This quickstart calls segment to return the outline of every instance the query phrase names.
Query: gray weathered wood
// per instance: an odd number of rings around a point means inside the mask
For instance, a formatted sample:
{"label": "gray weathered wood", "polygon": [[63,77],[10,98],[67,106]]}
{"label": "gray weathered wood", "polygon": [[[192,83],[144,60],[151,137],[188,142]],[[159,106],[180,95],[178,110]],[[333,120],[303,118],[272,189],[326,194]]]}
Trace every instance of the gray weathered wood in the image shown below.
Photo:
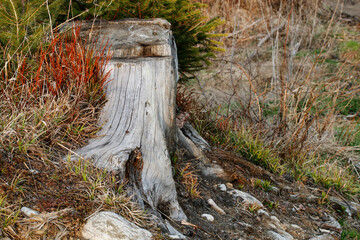
{"label": "gray weathered wood", "polygon": [[114,56],[106,67],[106,71],[111,71],[110,82],[106,88],[107,102],[102,112],[99,124],[103,126],[97,138],[93,139],[84,147],[78,150],[78,154],[85,158],[91,159],[95,166],[118,172],[121,177],[127,177],[139,199],[155,208],[161,207],[162,211],[169,214],[171,218],[178,220],[187,219],[178,203],[169,154],[176,141],[175,102],[177,74],[176,63],[176,51],[169,23],[164,20],[157,19],[153,20],[133,20],[109,22],[86,22],[81,24],[81,34],[84,38],[90,35],[92,40],[97,39],[97,44],[108,40]]}

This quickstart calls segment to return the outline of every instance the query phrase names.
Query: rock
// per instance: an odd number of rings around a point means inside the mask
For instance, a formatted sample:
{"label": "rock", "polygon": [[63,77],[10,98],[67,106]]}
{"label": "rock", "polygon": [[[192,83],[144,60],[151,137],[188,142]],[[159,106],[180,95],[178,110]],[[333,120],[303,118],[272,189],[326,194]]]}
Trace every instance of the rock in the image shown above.
{"label": "rock", "polygon": [[291,224],[290,226],[295,229],[299,230],[303,230],[301,227],[295,224]]}
{"label": "rock", "polygon": [[261,208],[258,212],[259,215],[264,215],[268,217],[269,217],[269,213],[266,211],[262,209]]}
{"label": "rock", "polygon": [[332,231],[325,229],[321,228],[318,230],[322,233],[329,233]]}
{"label": "rock", "polygon": [[305,239],[305,233],[303,229],[299,226],[294,224],[291,224],[286,226],[286,231],[292,235],[295,239]]}
{"label": "rock", "polygon": [[324,223],[321,227],[322,228],[328,230],[335,231],[341,233],[342,231],[342,227],[338,221],[334,218],[331,216],[330,215],[330,220]]}
{"label": "rock", "polygon": [[32,217],[40,214],[39,213],[39,212],[36,211],[30,208],[26,207],[22,207],[20,210],[22,213],[28,217]]}
{"label": "rock", "polygon": [[112,212],[104,212],[106,211],[97,213],[87,220],[87,222],[83,228],[81,233],[83,238],[89,240],[143,240],[152,239],[152,234],[148,231],[140,228],[134,224],[128,221],[124,218]]}
{"label": "rock", "polygon": [[219,207],[218,206],[212,199],[208,199],[208,203],[213,209],[219,213],[224,215],[226,214],[224,210]]}
{"label": "rock", "polygon": [[181,235],[169,235],[167,236],[171,239],[186,239],[186,237],[184,237]]}
{"label": "rock", "polygon": [[262,203],[257,199],[251,195],[242,191],[235,189],[227,192],[232,195],[234,198],[239,197],[243,199],[243,203],[251,205],[256,205],[262,208],[264,207]]}
{"label": "rock", "polygon": [[226,174],[222,167],[216,164],[213,164],[213,163],[209,166],[204,166],[201,170],[202,174],[205,176],[212,177],[216,177],[221,178],[227,180],[229,178],[228,174]]}
{"label": "rock", "polygon": [[321,234],[323,235],[316,236],[309,239],[310,240],[335,240],[339,239],[329,234]]}
{"label": "rock", "polygon": [[247,223],[243,222],[238,222],[239,225],[244,227],[247,228],[252,228],[253,226]]}
{"label": "rock", "polygon": [[214,220],[214,217],[212,215],[208,214],[203,214],[200,216],[211,222],[215,221]]}
{"label": "rock", "polygon": [[232,183],[226,183],[226,187],[229,189],[233,189],[234,188]]}
{"label": "rock", "polygon": [[224,192],[226,192],[227,188],[225,184],[220,184],[219,187],[220,190]]}
{"label": "rock", "polygon": [[39,171],[32,169],[30,169],[29,172],[33,174],[38,174],[39,172]]}
{"label": "rock", "polygon": [[282,229],[282,227],[279,219],[275,216],[271,216],[270,219],[271,222],[277,226],[275,227]]}
{"label": "rock", "polygon": [[271,239],[276,240],[293,240],[294,238],[289,234],[280,234],[276,232],[270,230],[269,232],[268,230],[268,235]]}

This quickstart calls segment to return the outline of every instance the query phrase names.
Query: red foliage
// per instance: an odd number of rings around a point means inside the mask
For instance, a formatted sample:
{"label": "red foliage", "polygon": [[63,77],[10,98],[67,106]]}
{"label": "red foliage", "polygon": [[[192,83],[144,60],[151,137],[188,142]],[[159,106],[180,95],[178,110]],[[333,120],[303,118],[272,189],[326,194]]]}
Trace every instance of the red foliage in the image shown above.
{"label": "red foliage", "polygon": [[[47,94],[58,96],[65,92],[74,91],[78,93],[82,91],[82,95],[92,98],[102,92],[108,80],[109,72],[105,73],[105,67],[111,56],[105,51],[108,47],[108,43],[104,44],[102,43],[99,49],[95,48],[96,43],[90,44],[86,46],[86,43],[82,42],[79,37],[80,27],[78,26],[73,29],[70,37],[63,33],[55,34],[47,48],[41,48],[35,58],[38,62],[36,72],[27,72],[25,59],[22,65],[19,69],[17,83],[23,85],[28,84],[28,89],[30,96],[38,97]],[[24,76],[31,75],[28,77]]]}

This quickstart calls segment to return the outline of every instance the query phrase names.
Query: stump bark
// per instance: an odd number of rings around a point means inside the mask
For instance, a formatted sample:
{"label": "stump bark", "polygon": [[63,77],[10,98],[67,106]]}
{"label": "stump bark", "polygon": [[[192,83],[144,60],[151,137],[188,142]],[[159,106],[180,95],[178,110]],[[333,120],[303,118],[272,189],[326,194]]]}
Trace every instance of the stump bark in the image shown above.
{"label": "stump bark", "polygon": [[92,139],[86,146],[76,152],[84,158],[91,160],[95,166],[118,172],[120,177],[127,178],[140,203],[145,202],[155,209],[159,209],[177,221],[187,219],[178,203],[174,179],[173,181],[170,154],[176,143],[178,131],[176,125],[176,84],[178,76],[177,65],[176,46],[168,22],[160,19],[152,20],[134,20],[81,22],[81,36],[86,39],[90,36],[92,40],[97,40],[97,44],[108,40],[113,54],[112,58],[106,67],[106,71],[111,71],[110,80],[106,88],[107,102],[101,114],[99,124],[103,127],[96,138]]}

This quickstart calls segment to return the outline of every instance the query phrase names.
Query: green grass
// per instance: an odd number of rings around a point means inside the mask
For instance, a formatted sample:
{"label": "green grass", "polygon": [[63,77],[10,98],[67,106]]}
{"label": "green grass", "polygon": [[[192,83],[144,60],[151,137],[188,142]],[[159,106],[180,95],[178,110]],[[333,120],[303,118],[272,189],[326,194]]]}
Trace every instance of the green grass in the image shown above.
{"label": "green grass", "polygon": [[340,219],[339,222],[340,224],[343,228],[343,230],[341,234],[341,240],[356,239],[360,239],[360,230],[358,229],[351,228],[348,224],[344,219]]}

